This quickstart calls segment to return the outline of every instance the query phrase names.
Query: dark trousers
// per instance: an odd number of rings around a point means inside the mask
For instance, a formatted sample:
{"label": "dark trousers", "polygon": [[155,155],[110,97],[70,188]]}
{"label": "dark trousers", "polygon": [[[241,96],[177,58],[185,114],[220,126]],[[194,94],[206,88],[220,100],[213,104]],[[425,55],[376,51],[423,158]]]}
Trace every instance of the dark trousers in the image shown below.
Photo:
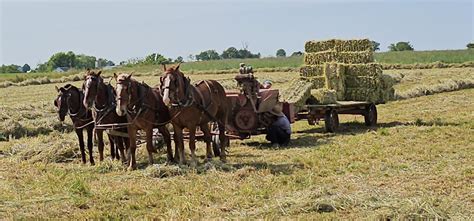
{"label": "dark trousers", "polygon": [[273,144],[277,143],[280,145],[286,145],[289,143],[290,139],[290,134],[286,133],[284,130],[279,127],[272,125],[267,129],[267,132],[266,139],[272,143]]}

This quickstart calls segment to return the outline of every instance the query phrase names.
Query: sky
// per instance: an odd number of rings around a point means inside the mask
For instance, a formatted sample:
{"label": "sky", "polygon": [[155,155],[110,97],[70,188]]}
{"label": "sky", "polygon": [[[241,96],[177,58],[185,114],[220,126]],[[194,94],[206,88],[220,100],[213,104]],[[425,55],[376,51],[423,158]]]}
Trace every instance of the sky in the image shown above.
{"label": "sky", "polygon": [[213,49],[220,53],[230,46],[241,48],[245,45],[254,53],[259,52],[264,56],[274,56],[278,48],[283,48],[289,54],[296,51],[303,51],[305,41],[310,40],[369,38],[378,42],[382,51],[386,51],[388,46],[399,41],[409,41],[418,50],[465,49],[468,42],[474,42],[474,5],[472,0],[391,0],[242,0],[165,0],[161,1],[139,0],[0,0],[0,64],[29,64],[33,67],[48,60],[50,56],[57,52],[66,51],[109,59],[116,63],[133,58],[141,58],[154,52],[173,58],[180,56],[186,58],[191,54],[196,54],[204,50]]}

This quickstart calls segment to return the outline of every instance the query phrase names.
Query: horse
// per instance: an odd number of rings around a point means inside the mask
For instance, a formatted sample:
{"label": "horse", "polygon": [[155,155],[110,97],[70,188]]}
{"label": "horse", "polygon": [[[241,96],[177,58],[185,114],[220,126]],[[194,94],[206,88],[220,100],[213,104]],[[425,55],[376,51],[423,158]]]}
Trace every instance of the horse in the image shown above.
{"label": "horse", "polygon": [[[99,128],[101,124],[127,123],[127,118],[118,116],[115,111],[116,106],[115,99],[116,96],[114,88],[109,84],[104,83],[103,78],[99,75],[103,72],[100,71],[96,73],[93,71],[88,70],[86,73],[85,80],[82,87],[84,92],[84,97],[83,102],[84,106],[92,110],[92,114],[96,125],[95,129],[98,140],[98,145],[100,160],[103,161],[103,155],[104,145],[103,136],[104,128]],[[128,150],[129,145],[129,141],[128,137],[115,136],[109,135],[111,157],[113,161],[115,159],[119,160],[122,156],[122,162],[127,161],[124,153],[124,143]],[[123,133],[127,133],[126,128],[120,128],[115,131]]]}
{"label": "horse", "polygon": [[131,78],[132,74],[122,74],[118,75],[114,72],[114,77],[116,80],[116,88],[117,100],[116,113],[120,116],[127,116],[128,122],[128,133],[130,141],[130,146],[128,151],[129,161],[129,170],[136,169],[136,161],[135,157],[136,147],[136,134],[139,129],[145,130],[146,136],[146,144],[148,155],[149,163],[153,165],[153,152],[156,152],[153,147],[152,139],[153,133],[153,128],[157,128],[162,135],[167,146],[167,158],[169,163],[174,162],[172,151],[170,131],[164,126],[170,122],[170,114],[168,109],[163,102],[160,93],[159,88],[153,88],[144,83],[140,83],[134,79]]}
{"label": "horse", "polygon": [[93,150],[93,137],[94,123],[91,111],[86,108],[82,103],[82,100],[84,96],[83,92],[76,87],[70,84],[67,84],[63,87],[55,87],[58,93],[59,93],[57,97],[54,101],[54,104],[57,108],[59,119],[62,123],[65,119],[65,116],[68,115],[71,119],[76,133],[79,140],[79,144],[81,153],[82,161],[85,165],[86,159],[85,150],[83,136],[83,130],[86,129],[87,133],[87,143],[89,154],[90,164],[94,165],[93,153],[92,148]]}
{"label": "horse", "polygon": [[207,80],[201,81],[194,86],[190,83],[190,79],[185,77],[183,73],[179,70],[180,64],[175,67],[171,67],[167,69],[164,64],[164,72],[160,79],[161,84],[160,89],[163,96],[163,102],[168,106],[173,117],[172,122],[174,130],[174,140],[179,153],[180,164],[186,163],[184,151],[183,130],[186,127],[189,131],[189,146],[191,151],[192,165],[197,163],[195,152],[195,135],[197,126],[199,126],[204,134],[204,140],[206,143],[206,160],[212,159],[211,144],[211,134],[208,123],[212,121],[217,123],[219,131],[220,149],[214,150],[214,155],[219,156],[222,162],[226,161],[225,145],[226,143],[225,130],[231,105],[225,93],[223,86],[214,80]]}

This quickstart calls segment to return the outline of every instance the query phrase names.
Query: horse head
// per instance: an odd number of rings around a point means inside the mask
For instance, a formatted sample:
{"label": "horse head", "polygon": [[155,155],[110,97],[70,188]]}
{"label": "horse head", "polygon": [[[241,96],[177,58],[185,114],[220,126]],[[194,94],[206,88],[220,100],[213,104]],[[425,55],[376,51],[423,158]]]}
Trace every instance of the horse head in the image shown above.
{"label": "horse head", "polygon": [[180,65],[179,63],[176,67],[172,67],[168,68],[163,64],[164,70],[163,76],[160,77],[160,89],[162,96],[163,102],[168,106],[174,103],[179,103],[186,98],[185,92],[186,88],[186,83],[187,79],[185,78],[183,73],[179,69]]}
{"label": "horse head", "polygon": [[103,78],[99,75],[102,73],[101,71],[97,72],[97,73],[93,71],[87,70],[85,77],[85,79],[82,87],[84,92],[84,98],[82,102],[83,102],[84,106],[88,108],[92,107],[93,103],[97,99],[97,95],[99,90],[100,85],[103,83]]}
{"label": "horse head", "polygon": [[114,77],[116,80],[116,99],[117,103],[116,107],[116,111],[119,116],[124,116],[127,112],[128,106],[133,102],[134,96],[134,86],[136,87],[137,82],[132,79],[131,80],[132,74],[120,74],[118,75],[114,73]]}
{"label": "horse head", "polygon": [[[55,87],[58,93],[57,97],[54,101],[54,105],[56,106],[59,118],[60,121],[64,121],[66,116],[70,111],[71,105],[72,107],[71,101],[72,103],[75,99],[80,97],[79,90],[74,86],[70,84],[67,84],[63,87],[58,88],[57,86]],[[80,103],[80,101],[78,105],[82,105]]]}

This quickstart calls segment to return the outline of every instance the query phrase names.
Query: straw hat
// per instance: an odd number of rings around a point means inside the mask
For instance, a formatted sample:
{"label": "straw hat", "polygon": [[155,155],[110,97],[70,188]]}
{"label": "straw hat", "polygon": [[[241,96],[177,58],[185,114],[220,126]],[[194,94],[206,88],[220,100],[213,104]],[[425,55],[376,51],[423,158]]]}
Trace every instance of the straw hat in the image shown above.
{"label": "straw hat", "polygon": [[277,105],[276,103],[272,110],[268,111],[271,113],[276,116],[283,117],[281,116],[285,116],[283,112],[282,113],[283,107],[282,103],[278,102]]}

